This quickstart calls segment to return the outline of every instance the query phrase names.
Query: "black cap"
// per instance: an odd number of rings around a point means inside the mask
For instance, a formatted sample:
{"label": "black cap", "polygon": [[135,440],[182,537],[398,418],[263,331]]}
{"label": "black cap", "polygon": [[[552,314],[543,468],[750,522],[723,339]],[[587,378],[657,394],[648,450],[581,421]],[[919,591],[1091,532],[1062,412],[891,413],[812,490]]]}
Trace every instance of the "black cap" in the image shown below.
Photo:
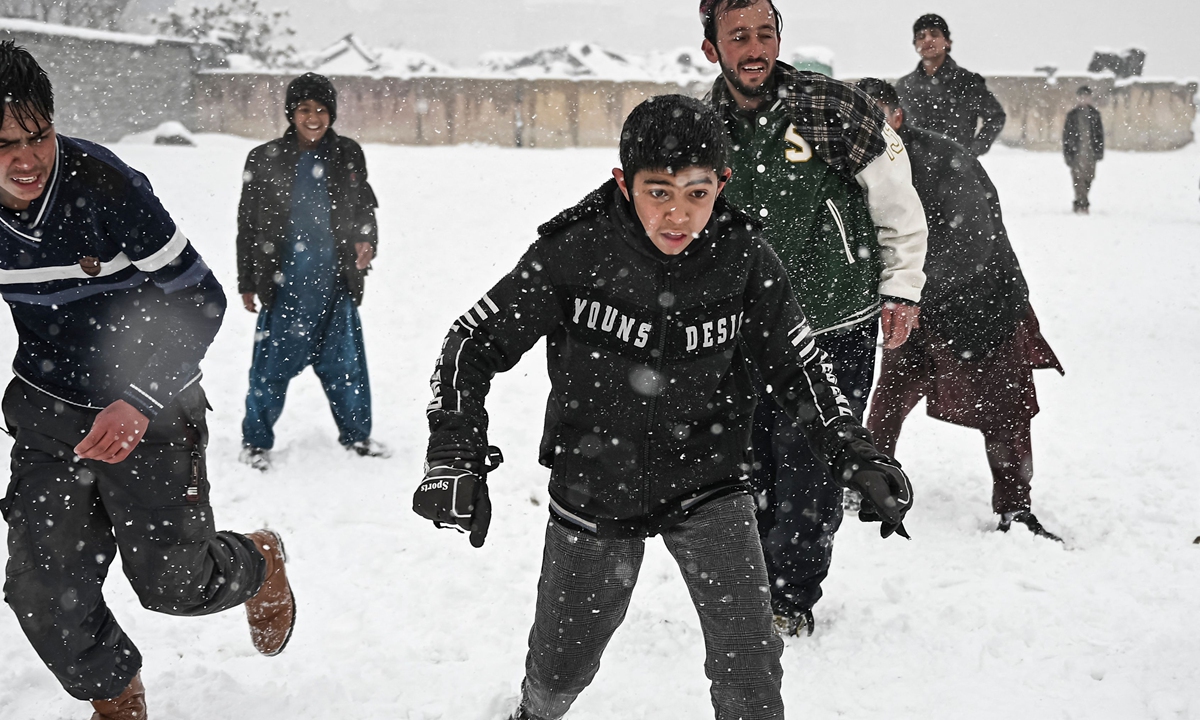
{"label": "black cap", "polygon": [[313,100],[325,106],[329,113],[331,125],[336,119],[337,113],[337,92],[330,80],[324,76],[309,72],[294,79],[289,85],[286,92],[285,111],[289,123],[293,122],[293,116],[297,107],[306,100]]}
{"label": "black cap", "polygon": [[1092,91],[1090,87],[1086,85],[1082,85],[1077,90],[1077,95],[1091,95]]}
{"label": "black cap", "polygon": [[930,29],[939,29],[946,39],[950,39],[950,31],[947,23],[944,18],[936,14],[931,13],[920,16],[915,22],[913,26],[913,36],[922,31]]}

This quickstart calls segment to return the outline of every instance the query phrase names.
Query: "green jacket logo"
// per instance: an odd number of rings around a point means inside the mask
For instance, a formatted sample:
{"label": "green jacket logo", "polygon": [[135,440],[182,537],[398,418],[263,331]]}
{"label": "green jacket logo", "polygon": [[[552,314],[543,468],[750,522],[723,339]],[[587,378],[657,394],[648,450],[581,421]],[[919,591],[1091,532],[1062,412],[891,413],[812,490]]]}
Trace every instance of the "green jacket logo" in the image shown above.
{"label": "green jacket logo", "polygon": [[812,159],[814,155],[812,147],[799,133],[793,123],[788,128],[785,134],[785,139],[790,146],[785,151],[785,156],[788,161],[795,163],[805,163]]}

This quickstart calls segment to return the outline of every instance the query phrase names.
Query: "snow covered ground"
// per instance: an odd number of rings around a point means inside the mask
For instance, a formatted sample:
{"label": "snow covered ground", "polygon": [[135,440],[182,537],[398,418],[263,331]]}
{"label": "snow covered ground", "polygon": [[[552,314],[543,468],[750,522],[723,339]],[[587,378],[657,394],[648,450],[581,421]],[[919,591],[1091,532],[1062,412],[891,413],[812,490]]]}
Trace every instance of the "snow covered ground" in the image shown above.
{"label": "snow covered ground", "polygon": [[[927,419],[918,408],[899,446],[916,488],[916,508],[907,523],[914,540],[879,540],[875,528],[850,519],[843,527],[814,636],[787,641],[784,694],[790,718],[1200,719],[1200,589],[1200,496],[1193,444],[1200,435],[1200,387],[1193,377],[1200,340],[1200,202],[1200,145],[1170,154],[1110,154],[1100,167],[1091,217],[1071,216],[1068,173],[1059,156],[997,148],[984,160],[1001,192],[1011,236],[1028,278],[1043,329],[1069,371],[1038,373],[1043,414],[1034,422],[1036,512],[1069,542],[1065,548],[1018,531],[995,533],[981,436]],[[310,372],[297,381],[278,431],[277,468],[264,476],[236,463],[254,317],[236,304],[233,241],[241,164],[252,142],[200,135],[198,149],[119,144],[118,153],[148,174],[164,201],[232,295],[229,316],[204,366],[213,413],[210,469],[218,526],[246,531],[270,523],[286,540],[299,607],[296,633],[283,656],[263,659],[252,650],[241,610],[199,619],[169,618],[142,610],[115,565],[106,596],[142,651],[152,718],[496,720],[512,707],[522,671],[546,514],[545,471],[534,462],[547,384],[540,348],[494,385],[491,440],[505,449],[509,461],[491,480],[495,517],[486,547],[473,550],[464,536],[436,529],[410,512],[411,493],[421,475],[427,381],[446,326],[514,263],[539,224],[601,182],[617,158],[614,150],[529,151],[476,147],[431,148],[367,147],[371,178],[381,202],[382,248],[363,311],[376,403],[376,436],[397,449],[391,461],[350,458],[341,450],[321,390]],[[678,571],[659,540],[652,540],[629,616],[610,646],[598,678],[572,709],[572,720],[711,718],[699,628]],[[85,718],[91,709],[65,695],[28,645],[10,613],[0,613],[0,718]],[[12,353],[13,332],[3,323],[0,357]]]}

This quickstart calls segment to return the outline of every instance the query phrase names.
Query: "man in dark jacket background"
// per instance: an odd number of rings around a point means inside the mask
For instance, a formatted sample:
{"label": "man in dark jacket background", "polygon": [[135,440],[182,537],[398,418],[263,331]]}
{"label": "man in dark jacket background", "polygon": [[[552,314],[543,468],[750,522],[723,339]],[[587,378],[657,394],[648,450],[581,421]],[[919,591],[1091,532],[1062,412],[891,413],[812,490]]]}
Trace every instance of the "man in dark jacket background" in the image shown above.
{"label": "man in dark jacket background", "polygon": [[245,310],[256,313],[255,296],[261,301],[244,423],[242,461],[260,470],[268,470],[274,439],[273,426],[281,414],[290,380],[311,364],[325,391],[339,431],[339,444],[362,456],[388,456],[387,448],[371,438],[371,398],[361,323],[357,309],[363,298],[365,276],[377,249],[376,199],[369,184],[363,151],[355,141],[338,135],[330,128],[337,116],[337,92],[328,79],[312,72],[292,80],[287,90],[286,109],[289,126],[283,137],[253,149],[247,158],[238,217],[238,283]]}
{"label": "man in dark jacket background", "polygon": [[992,509],[1000,518],[999,529],[1006,531],[1017,521],[1036,534],[1054,539],[1031,512],[1030,483],[1032,476],[1031,419],[1039,410],[1032,375],[1033,368],[1063,368],[1040,333],[1023,274],[1004,227],[997,191],[981,164],[961,145],[943,136],[907,125],[895,88],[883,81],[867,77],[857,85],[878,102],[912,156],[913,182],[924,206],[930,230],[921,323],[904,346],[885,350],[867,425],[882,452],[893,454],[905,416],[926,396],[929,416],[982,431],[993,479]]}
{"label": "man in dark jacket background", "polygon": [[980,156],[988,151],[1004,127],[1006,115],[1000,103],[988,89],[983,77],[960,67],[950,55],[952,43],[948,24],[940,15],[926,14],[917,19],[913,27],[913,44],[921,59],[916,69],[902,78],[895,87],[908,123],[946,136],[962,145],[973,156]]}
{"label": "man in dark jacket background", "polygon": [[1100,112],[1092,103],[1092,91],[1086,84],[1077,90],[1077,106],[1066,115],[1063,131],[1063,149],[1064,159],[1070,168],[1075,195],[1073,209],[1076,214],[1088,214],[1090,205],[1088,195],[1095,176],[1097,162],[1104,158],[1104,131]]}

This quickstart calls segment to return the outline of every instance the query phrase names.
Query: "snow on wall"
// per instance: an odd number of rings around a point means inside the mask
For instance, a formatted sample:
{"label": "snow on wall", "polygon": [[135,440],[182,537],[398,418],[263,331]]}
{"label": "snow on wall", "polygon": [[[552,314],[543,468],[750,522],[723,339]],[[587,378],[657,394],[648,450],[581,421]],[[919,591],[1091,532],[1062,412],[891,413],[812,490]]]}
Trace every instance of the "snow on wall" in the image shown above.
{"label": "snow on wall", "polygon": [[0,31],[34,33],[59,37],[132,45],[153,46],[163,42],[189,44],[189,41],[153,35],[107,31],[39,22],[31,20],[7,18],[0,18]]}
{"label": "snow on wall", "polygon": [[100,31],[20,20],[0,19],[0,40],[12,40],[29,50],[46,72],[54,85],[56,104],[55,123],[62,132],[104,142],[116,140],[128,134],[146,131],[168,121],[178,121],[190,127],[195,126],[194,84],[196,73],[205,63],[221,57],[212,46],[146,35]]}

